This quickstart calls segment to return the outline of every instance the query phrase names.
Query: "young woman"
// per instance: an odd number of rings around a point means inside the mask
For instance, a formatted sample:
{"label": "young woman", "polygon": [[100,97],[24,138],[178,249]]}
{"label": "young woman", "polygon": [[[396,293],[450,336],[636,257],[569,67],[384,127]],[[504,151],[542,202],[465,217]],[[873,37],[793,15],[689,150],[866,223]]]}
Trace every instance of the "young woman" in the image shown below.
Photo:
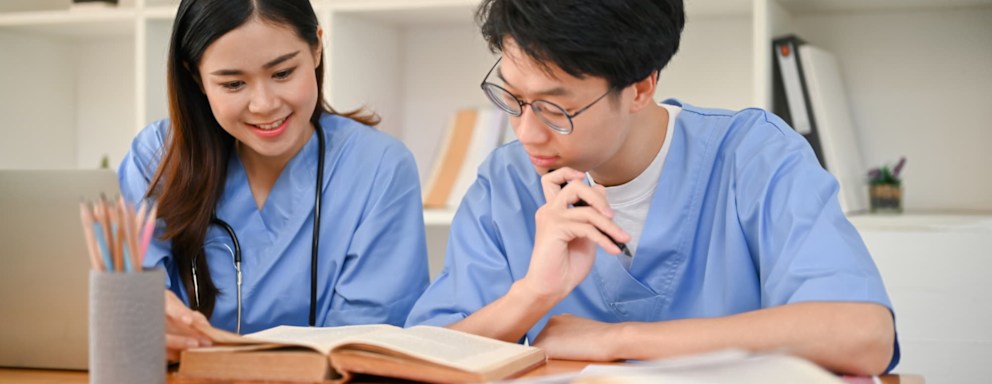
{"label": "young woman", "polygon": [[284,324],[322,326],[367,323],[401,324],[428,282],[428,275],[419,181],[413,157],[401,143],[370,127],[378,118],[362,111],[338,114],[323,101],[322,31],[308,0],[182,0],[175,20],[168,60],[169,119],[154,123],[139,133],[119,169],[121,189],[132,204],[144,199],[157,203],[160,217],[154,242],[144,261],[144,267],[164,267],[168,274],[166,294],[166,340],[169,357],[174,360],[182,349],[210,344],[194,327],[208,322],[216,327],[244,333]]}

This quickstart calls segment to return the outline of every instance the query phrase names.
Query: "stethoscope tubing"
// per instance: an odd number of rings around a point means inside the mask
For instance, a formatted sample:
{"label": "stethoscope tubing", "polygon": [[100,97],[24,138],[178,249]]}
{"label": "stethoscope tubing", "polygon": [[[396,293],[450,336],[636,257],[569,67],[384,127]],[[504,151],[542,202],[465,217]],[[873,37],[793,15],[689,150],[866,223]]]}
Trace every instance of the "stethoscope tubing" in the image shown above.
{"label": "stethoscope tubing", "polygon": [[[315,130],[318,138],[318,156],[317,173],[314,200],[314,210],[313,231],[311,253],[309,318],[308,321],[310,326],[315,326],[316,320],[317,273],[319,241],[322,192],[325,156],[325,146],[324,133],[318,125]],[[242,257],[240,243],[233,227],[223,220],[214,215],[211,222],[223,228],[230,237],[234,247],[233,251],[237,290],[236,294],[237,308],[237,315],[236,333],[241,334],[242,314],[242,271],[241,267]],[[192,277],[194,289],[196,307],[200,308],[200,302],[197,276],[196,261],[195,256],[192,265]]]}

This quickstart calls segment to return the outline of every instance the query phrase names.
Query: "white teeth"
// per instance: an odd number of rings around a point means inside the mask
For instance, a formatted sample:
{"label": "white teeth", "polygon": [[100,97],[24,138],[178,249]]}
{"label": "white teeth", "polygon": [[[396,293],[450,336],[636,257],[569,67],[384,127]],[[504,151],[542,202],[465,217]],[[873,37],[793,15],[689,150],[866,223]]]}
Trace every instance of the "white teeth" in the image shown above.
{"label": "white teeth", "polygon": [[281,120],[268,124],[254,125],[257,127],[264,130],[271,130],[277,128],[282,125],[282,124],[285,120],[286,119],[281,119]]}

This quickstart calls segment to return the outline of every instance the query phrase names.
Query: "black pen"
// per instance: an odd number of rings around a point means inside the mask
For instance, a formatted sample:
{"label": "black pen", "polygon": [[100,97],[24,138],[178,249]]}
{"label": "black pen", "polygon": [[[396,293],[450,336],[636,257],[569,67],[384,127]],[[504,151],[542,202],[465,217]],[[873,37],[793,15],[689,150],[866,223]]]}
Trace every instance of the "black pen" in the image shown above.
{"label": "black pen", "polygon": [[[626,244],[619,242],[601,230],[600,229],[600,233],[604,234],[610,240],[620,249],[622,253],[628,257],[632,257],[632,255]],[[586,202],[580,198],[576,203],[572,204],[575,207],[582,207],[589,206],[587,202]],[[569,183],[565,182],[560,185],[561,188],[563,188]],[[548,172],[553,171],[552,169]]]}

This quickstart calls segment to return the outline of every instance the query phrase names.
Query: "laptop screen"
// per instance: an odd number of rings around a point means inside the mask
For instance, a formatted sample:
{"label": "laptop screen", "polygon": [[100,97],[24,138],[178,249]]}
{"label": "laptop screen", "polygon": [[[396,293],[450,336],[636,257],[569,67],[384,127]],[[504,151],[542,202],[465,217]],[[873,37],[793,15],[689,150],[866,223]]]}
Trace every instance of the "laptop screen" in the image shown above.
{"label": "laptop screen", "polygon": [[0,170],[0,262],[0,348],[0,366],[69,369],[86,369],[88,348],[88,276],[90,268],[80,220],[79,202],[96,200],[101,194],[115,198],[119,193],[116,174],[109,170]]}

